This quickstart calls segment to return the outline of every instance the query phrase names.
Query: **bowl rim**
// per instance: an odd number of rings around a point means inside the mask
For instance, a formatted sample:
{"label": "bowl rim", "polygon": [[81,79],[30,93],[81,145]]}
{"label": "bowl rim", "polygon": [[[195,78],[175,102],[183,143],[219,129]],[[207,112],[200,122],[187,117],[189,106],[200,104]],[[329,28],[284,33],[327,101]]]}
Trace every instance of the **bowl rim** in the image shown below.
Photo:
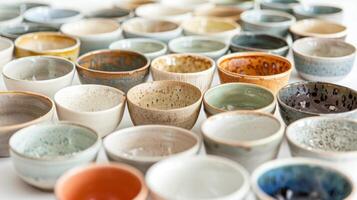
{"label": "bowl rim", "polygon": [[[241,26],[238,23],[231,19],[228,19],[216,17],[208,17],[200,16],[196,16],[189,19],[185,20],[181,23],[181,26],[184,32],[187,32],[200,35],[210,36],[214,36],[214,35],[227,33],[239,31],[241,30]],[[203,32],[192,29],[192,22],[197,21],[195,20],[200,21],[204,20],[206,22],[203,24],[207,24],[210,22],[208,21],[213,21],[230,25],[232,27],[228,30],[220,30],[216,32],[211,32],[203,31]]]}
{"label": "bowl rim", "polygon": [[[305,37],[310,37],[329,38],[338,38],[347,36],[348,29],[349,28],[341,24],[336,23],[329,21],[319,19],[315,19],[311,18],[312,19],[306,19],[298,21],[290,26],[289,31],[294,34],[297,35]],[[331,33],[319,33],[307,32],[303,30],[299,30],[297,27],[307,25],[305,24],[310,24],[310,26],[313,26],[317,24],[325,24],[325,26],[333,25],[334,26],[342,28],[343,30],[337,32]]]}
{"label": "bowl rim", "polygon": [[[219,54],[223,51],[227,51],[229,47],[229,45],[221,40],[219,40],[219,39],[206,36],[203,36],[196,35],[192,36],[181,36],[173,39],[169,41],[168,46],[170,51],[177,54],[179,53],[196,54],[206,55],[207,57],[207,54]],[[225,45],[224,46],[224,47],[220,49],[212,51],[196,52],[178,51],[176,47],[177,45],[177,43],[179,43],[183,41],[189,41],[191,42],[195,40],[196,41],[211,41]]]}
{"label": "bowl rim", "polygon": [[[304,5],[301,4],[293,6],[293,13],[296,14],[304,16],[313,17],[328,16],[339,15],[344,12],[343,8],[339,6],[330,4],[313,3],[308,5],[304,4]],[[331,8],[336,9],[336,12],[330,13],[319,14],[308,12],[306,12],[306,8]]]}
{"label": "bowl rim", "polygon": [[[80,11],[74,9],[64,8],[59,8],[48,6],[37,6],[39,7],[34,7],[27,10],[23,13],[23,15],[24,19],[29,20],[27,21],[38,23],[51,24],[62,23],[64,19],[65,20],[68,20],[73,19],[82,18],[82,15]],[[35,13],[35,14],[38,13],[45,11],[49,12],[52,11],[56,11],[54,10],[69,11],[70,11],[77,14],[75,14],[70,16],[57,18],[57,19],[50,18],[50,20],[48,21],[42,19],[38,20],[39,18],[28,17],[31,16]]]}
{"label": "bowl rim", "polygon": [[[266,27],[274,27],[289,26],[296,22],[296,18],[292,15],[288,13],[281,11],[274,10],[268,9],[264,9],[262,10],[248,10],[244,11],[241,15],[241,21],[244,21],[242,22],[247,23],[261,26]],[[286,18],[287,19],[286,21],[274,22],[264,22],[252,20],[251,19],[249,16],[250,15],[272,15]]]}
{"label": "bowl rim", "polygon": [[[148,57],[153,56],[164,54],[166,53],[168,49],[167,45],[163,42],[155,39],[147,38],[139,37],[141,38],[129,38],[118,40],[113,42],[109,45],[109,49],[115,50],[119,49],[120,50],[129,50],[129,48],[127,49],[115,47],[116,46],[121,44],[136,43],[153,43],[157,44],[161,46],[161,49],[157,51],[153,51],[148,53],[141,53]],[[136,52],[138,52],[140,53],[137,49]],[[135,50],[130,50],[133,51]]]}

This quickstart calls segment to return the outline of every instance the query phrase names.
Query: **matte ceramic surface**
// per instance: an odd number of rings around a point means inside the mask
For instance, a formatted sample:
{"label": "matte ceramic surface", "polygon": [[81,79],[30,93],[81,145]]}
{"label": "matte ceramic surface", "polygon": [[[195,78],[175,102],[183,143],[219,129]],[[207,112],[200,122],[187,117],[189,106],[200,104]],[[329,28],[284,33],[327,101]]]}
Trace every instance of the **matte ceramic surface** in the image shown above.
{"label": "matte ceramic surface", "polygon": [[344,172],[340,171],[327,163],[316,160],[296,158],[297,159],[286,159],[271,161],[260,166],[252,175],[252,188],[258,200],[292,199],[317,200],[315,199],[332,200],[351,200],[355,198],[355,186],[350,179]]}
{"label": "matte ceramic surface", "polygon": [[115,3],[115,7],[116,7],[132,10],[132,11],[136,9],[138,7],[145,4],[151,4],[157,2],[157,0],[123,0],[114,2]]}
{"label": "matte ceramic surface", "polygon": [[269,90],[263,87],[254,84],[240,83],[226,83],[214,87],[210,89],[204,94],[203,98],[204,110],[207,116],[209,116],[228,111],[239,110],[248,111],[259,111],[274,114],[276,106],[276,102],[275,95]]}
{"label": "matte ceramic surface", "polygon": [[14,46],[13,42],[10,40],[6,38],[0,37],[0,70],[1,70],[3,66],[11,60],[13,56]]}
{"label": "matte ceramic surface", "polygon": [[63,57],[72,61],[76,60],[79,54],[80,43],[79,39],[70,36],[55,32],[37,32],[35,33],[30,33],[23,35],[19,37],[15,40],[15,56],[19,58],[19,57],[23,57],[39,55],[47,55]]}
{"label": "matte ceramic surface", "polygon": [[13,60],[4,66],[2,74],[5,85],[8,90],[14,90],[29,91],[43,94],[47,96],[52,98],[56,92],[62,88],[66,87],[71,85],[75,72],[75,64],[65,59],[60,57],[46,56],[31,56]]}
{"label": "matte ceramic surface", "polygon": [[293,13],[293,7],[300,4],[300,1],[298,0],[262,0],[260,4],[261,8],[263,9],[276,10],[285,12],[289,13]]}
{"label": "matte ceramic surface", "polygon": [[142,200],[146,200],[149,192],[144,180],[142,173],[130,166],[122,164],[91,164],[91,165],[80,167],[69,171],[60,178],[55,189],[55,194],[58,200],[76,200],[80,199],[82,200],[105,199]]}
{"label": "matte ceramic surface", "polygon": [[241,9],[236,7],[220,6],[215,6],[211,7],[205,6],[204,7],[200,7],[196,9],[195,8],[194,15],[196,16],[211,17],[215,17],[229,20],[238,21],[240,18],[240,14],[244,11]]}
{"label": "matte ceramic surface", "polygon": [[22,35],[29,33],[37,32],[50,31],[56,31],[59,29],[57,28],[46,25],[44,25],[33,23],[25,22],[23,23],[17,24],[9,26],[8,26],[5,28],[1,28],[0,33],[1,36],[14,40]]}
{"label": "matte ceramic surface", "polygon": [[131,10],[117,7],[113,7],[115,8],[108,8],[96,10],[86,15],[86,17],[91,18],[105,18],[114,20],[120,23],[134,16],[134,14]]}
{"label": "matte ceramic surface", "polygon": [[342,79],[350,73],[353,67],[356,53],[356,48],[352,45],[343,41],[335,39],[313,38],[303,38],[295,41],[292,47],[294,58],[295,67],[298,72],[305,80],[316,81],[336,82]]}
{"label": "matte ceramic surface", "polygon": [[198,88],[191,84],[177,81],[156,81],[152,82],[144,83],[131,88],[127,94],[129,113],[132,121],[134,125],[156,124],[169,125],[190,129],[194,126],[198,117],[201,107],[202,93]]}
{"label": "matte ceramic surface", "polygon": [[192,11],[199,8],[204,7],[214,7],[214,4],[208,0],[182,0],[178,1],[166,0],[161,0],[160,3],[168,6],[177,7],[192,10]]}
{"label": "matte ceramic surface", "polygon": [[91,129],[67,122],[59,122],[57,123],[47,123],[30,126],[15,133],[10,140],[10,152],[13,164],[17,173],[23,180],[29,184],[42,189],[53,189],[57,179],[66,171],[72,168],[80,165],[87,164],[95,160],[101,144],[101,141],[96,132]]}
{"label": "matte ceramic surface", "polygon": [[288,54],[289,50],[289,46],[286,40],[282,38],[275,36],[267,34],[259,33],[241,33],[239,34],[234,36],[231,41],[230,44],[230,48],[231,52],[244,52],[248,51],[263,52],[272,53],[278,55],[285,56]]}
{"label": "matte ceramic surface", "polygon": [[171,21],[176,23],[180,23],[185,20],[189,19],[192,15],[191,13],[191,9],[186,8],[182,8],[175,6],[168,5],[156,3],[152,3],[154,4],[147,4],[139,6],[135,11],[136,16],[146,18],[153,19],[157,19]]}
{"label": "matte ceramic surface", "polygon": [[131,51],[119,50],[99,50],[97,51],[93,51],[83,55],[77,60],[76,65],[77,70],[80,81],[83,84],[98,84],[110,86],[114,87],[126,92],[132,87],[138,84],[145,82],[148,79],[150,62],[143,54]]}
{"label": "matte ceramic surface", "polygon": [[196,155],[199,150],[201,141],[198,135],[188,130],[172,126],[152,125],[148,125],[144,126],[139,126],[122,129],[111,134],[105,138],[103,144],[110,161],[123,162],[133,166],[145,173],[150,166],[159,161],[173,156],[177,157],[182,156],[182,157]]}
{"label": "matte ceramic surface", "polygon": [[215,115],[205,120],[201,127],[205,146],[207,153],[228,158],[233,160],[239,163],[251,172],[258,166],[277,157],[284,133],[284,124],[272,115],[258,112],[232,111]]}
{"label": "matte ceramic surface", "polygon": [[146,175],[146,181],[151,193],[153,200],[160,200],[164,199],[177,200],[199,199],[222,200],[243,200],[248,195],[249,189],[249,180],[247,171],[237,163],[224,158],[212,156],[192,156],[194,157],[176,158],[172,158],[161,161],[157,163],[150,168]]}
{"label": "matte ceramic surface", "polygon": [[17,7],[12,7],[7,5],[4,5],[0,6],[0,28],[6,28],[6,27],[14,25],[19,24],[22,22],[23,18],[21,11],[21,9]]}
{"label": "matte ceramic surface", "polygon": [[321,115],[336,118],[344,118],[357,119],[357,92],[350,88],[329,83],[319,82],[298,82],[287,85],[278,92],[277,97],[280,113],[284,121],[287,125],[299,119],[312,116],[317,116]]}
{"label": "matte ceramic surface", "polygon": [[101,49],[107,49],[110,44],[115,41],[121,38],[122,30],[119,24],[115,20],[109,19],[85,19],[77,21],[68,23],[62,25],[60,29],[64,34],[79,38],[81,42],[80,50],[81,54],[86,53],[90,51]]}
{"label": "matte ceramic surface", "polygon": [[217,65],[220,79],[221,83],[236,82],[245,82],[260,85],[269,89],[275,94],[279,89],[287,84],[292,70],[292,65],[289,60],[285,58],[280,56],[267,53],[251,52],[246,53],[236,53],[227,55],[222,57],[217,61]]}
{"label": "matte ceramic surface", "polygon": [[316,18],[324,20],[331,21],[337,23],[342,23],[343,19],[343,9],[339,7],[327,5],[317,5],[319,4],[313,5],[307,5],[303,4],[305,5],[299,5],[294,7],[293,10],[294,14],[298,20],[306,19],[311,18]]}
{"label": "matte ceramic surface", "polygon": [[210,88],[211,82],[212,82],[215,70],[215,62],[211,59],[207,57],[194,54],[171,54],[169,55],[162,56],[153,60],[151,64],[151,70],[152,76],[154,81],[165,80],[173,80],[185,82],[193,84],[197,87],[203,92]]}

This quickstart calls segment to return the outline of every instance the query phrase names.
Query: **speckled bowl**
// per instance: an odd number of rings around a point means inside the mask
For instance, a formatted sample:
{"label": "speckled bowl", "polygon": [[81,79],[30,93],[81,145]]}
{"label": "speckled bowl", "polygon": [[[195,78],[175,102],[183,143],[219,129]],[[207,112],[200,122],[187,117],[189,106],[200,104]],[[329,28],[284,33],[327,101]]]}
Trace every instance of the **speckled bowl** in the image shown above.
{"label": "speckled bowl", "polygon": [[275,10],[281,11],[293,14],[293,7],[300,4],[300,1],[298,0],[263,0],[260,2],[260,6],[262,9]]}
{"label": "speckled bowl", "polygon": [[217,65],[220,79],[221,83],[236,82],[245,82],[260,85],[269,89],[275,94],[279,89],[287,84],[292,70],[292,66],[291,62],[287,59],[280,56],[267,53],[257,52],[249,52],[245,53],[236,53],[227,55],[222,57],[217,61]]}
{"label": "speckled bowl", "polygon": [[150,166],[159,161],[173,156],[178,157],[192,156],[197,154],[199,150],[201,141],[198,135],[188,130],[181,128],[171,126],[155,125],[147,125],[145,126],[137,126],[119,130],[111,134],[105,138],[103,143],[106,153],[111,161],[122,162],[129,164],[135,167],[145,173]]}
{"label": "speckled bowl", "polygon": [[58,31],[58,28],[52,27],[47,25],[43,25],[34,23],[25,22],[23,23],[17,24],[9,26],[0,29],[0,35],[4,37],[8,38],[12,40],[15,40],[22,35],[29,33],[38,32],[54,31]]}
{"label": "speckled bowl", "polygon": [[346,87],[329,83],[319,82],[299,82],[295,83],[292,83],[284,87],[278,92],[277,97],[280,113],[284,121],[287,125],[299,119],[312,116],[327,116],[335,118],[344,118],[357,119],[357,91]]}
{"label": "speckled bowl", "polygon": [[135,12],[136,16],[151,19],[157,19],[171,21],[178,24],[185,20],[189,19],[192,15],[191,13],[191,9],[180,7],[168,5],[158,3],[154,3],[152,4],[148,4],[142,5],[135,9]]}
{"label": "speckled bowl", "polygon": [[84,84],[98,84],[110,86],[115,87],[125,92],[127,92],[130,88],[147,80],[149,74],[149,70],[150,62],[144,55],[137,52],[132,51],[118,50],[99,50],[90,52],[79,57],[76,63],[77,72],[81,83]]}
{"label": "speckled bowl", "polygon": [[265,88],[258,85],[245,83],[226,83],[213,87],[206,91],[203,97],[204,110],[207,116],[208,117],[220,113],[228,111],[239,110],[248,111],[258,111],[266,113],[270,113],[274,114],[276,106],[276,99],[274,94],[269,90]]}
{"label": "speckled bowl", "polygon": [[210,17],[214,17],[231,20],[235,21],[239,21],[240,17],[240,15],[244,10],[237,7],[219,6],[215,6],[211,7],[207,6],[203,6],[205,7],[200,7],[194,10],[194,15],[197,16]]}
{"label": "speckled bowl", "polygon": [[351,71],[353,67],[356,53],[356,49],[353,45],[340,40],[335,39],[313,38],[304,38],[295,41],[292,47],[294,57],[295,67],[301,77],[305,79],[305,80],[316,81],[335,82],[340,80],[347,76]]}
{"label": "speckled bowl", "polygon": [[293,12],[296,18],[299,20],[311,18],[316,18],[324,20],[331,21],[337,23],[342,23],[343,19],[343,9],[339,7],[335,6],[320,4],[315,4],[309,5],[303,4],[305,5],[298,5],[294,7],[293,8]]}
{"label": "speckled bowl", "polygon": [[190,83],[197,87],[203,92],[210,88],[211,82],[212,82],[215,70],[215,62],[211,59],[207,57],[194,54],[172,54],[168,55],[162,56],[153,60],[151,64],[151,71],[153,80],[175,80]]}
{"label": "speckled bowl", "polygon": [[155,81],[153,82],[144,83],[131,88],[127,94],[127,98],[130,117],[134,125],[156,124],[169,125],[190,129],[194,126],[200,112],[202,97],[202,93],[198,88],[191,84],[177,81]]}
{"label": "speckled bowl", "polygon": [[10,5],[2,4],[0,7],[0,28],[5,28],[5,29],[10,26],[16,25],[21,23],[23,19],[23,16],[21,12],[21,8],[20,8],[16,6],[15,7]]}
{"label": "speckled bowl", "polygon": [[112,8],[107,8],[96,10],[91,12],[86,15],[87,18],[105,18],[114,20],[120,23],[133,17],[135,13],[128,9],[118,7],[114,7]]}

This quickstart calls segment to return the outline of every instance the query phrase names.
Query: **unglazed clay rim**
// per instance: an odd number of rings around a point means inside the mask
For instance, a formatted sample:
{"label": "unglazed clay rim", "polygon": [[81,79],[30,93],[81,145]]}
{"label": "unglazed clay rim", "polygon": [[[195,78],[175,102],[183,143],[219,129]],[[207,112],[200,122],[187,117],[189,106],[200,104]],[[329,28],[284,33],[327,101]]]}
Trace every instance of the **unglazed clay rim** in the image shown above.
{"label": "unglazed clay rim", "polygon": [[[329,38],[336,38],[345,37],[347,34],[348,29],[346,26],[332,22],[318,19],[303,19],[305,20],[301,20],[290,26],[289,31],[290,29],[290,32],[299,36],[310,37]],[[303,31],[298,30],[298,27],[301,26],[305,26],[306,23],[316,24],[317,23],[324,24],[327,26],[334,24],[333,25],[343,28],[343,30],[341,31],[336,32],[332,33],[315,33]]]}
{"label": "unglazed clay rim", "polygon": [[[29,9],[25,11],[24,16],[25,20],[30,21],[36,23],[44,24],[50,23],[48,24],[58,23],[62,23],[63,20],[65,20],[81,18],[82,16],[81,12],[78,12],[80,11],[74,9],[60,8],[56,8],[49,6],[37,6],[39,7],[34,7]],[[43,10],[46,9],[47,11],[60,10],[65,10],[73,12],[77,13],[76,14],[71,16],[63,17],[56,19],[51,19],[47,21],[46,20],[36,20],[38,19],[37,17],[34,21],[33,18],[29,19],[28,16],[34,12],[37,13],[38,11],[36,10]],[[42,19],[44,18],[42,16],[42,18],[40,17]]]}
{"label": "unglazed clay rim", "polygon": [[219,88],[231,85],[247,86],[252,87],[258,88],[263,90],[270,94],[273,97],[273,101],[269,104],[265,106],[258,109],[250,110],[233,110],[236,111],[255,111],[262,112],[267,108],[271,107],[277,104],[277,101],[275,96],[271,90],[265,87],[263,87],[259,85],[249,83],[239,82],[233,82],[229,83],[226,83],[218,85],[215,86],[208,89],[203,95],[203,100],[204,106],[207,106],[217,111],[224,112],[229,112],[229,110],[220,109],[220,108],[214,106],[209,103],[208,103],[206,95],[210,92]]}
{"label": "unglazed clay rim", "polygon": [[[244,11],[241,15],[241,21],[245,22],[246,23],[262,26],[267,27],[274,27],[289,26],[294,23],[295,23],[296,19],[294,16],[288,13],[282,11],[278,11],[274,10],[265,9],[263,10],[250,10]],[[264,22],[252,20],[248,17],[252,15],[258,15],[256,14],[263,15],[272,15],[286,18],[288,20],[277,22]]]}
{"label": "unglazed clay rim", "polygon": [[[245,11],[244,10],[238,7],[220,6],[215,6],[213,7],[199,7],[194,10],[193,13],[194,16],[209,17],[215,17],[224,19],[239,20],[240,18],[241,13]],[[233,15],[222,16],[218,16],[210,15],[207,13],[214,12],[222,12],[226,11],[234,13]]]}
{"label": "unglazed clay rim", "polygon": [[97,164],[94,163],[83,166],[78,166],[66,172],[57,180],[57,184],[55,185],[55,189],[54,193],[57,198],[61,197],[61,195],[59,195],[60,188],[62,188],[66,181],[75,175],[82,172],[86,172],[88,170],[97,168],[112,169],[116,169],[125,171],[131,174],[137,178],[140,183],[141,188],[137,195],[135,196],[133,200],[141,199],[145,199],[149,196],[149,191],[147,185],[146,185],[144,176],[140,171],[133,167],[129,165],[121,163],[98,164]]}
{"label": "unglazed clay rim", "polygon": [[[297,5],[293,6],[293,13],[296,14],[303,16],[314,18],[322,16],[326,16],[326,17],[339,15],[343,13],[343,8],[335,5],[325,4],[309,4],[307,5]],[[302,7],[304,11],[305,6],[306,7],[312,8],[317,7],[326,7],[333,8],[338,10],[340,11],[332,13],[326,14],[315,14],[298,12],[301,7]]]}
{"label": "unglazed clay rim", "polygon": [[[200,137],[193,132],[189,130],[182,128],[174,126],[162,125],[142,125],[138,126],[135,126],[122,129],[116,131],[107,136],[103,141],[103,146],[104,150],[110,154],[114,155],[124,160],[127,160],[135,162],[157,162],[166,158],[173,156],[179,156],[188,152],[190,152],[196,149],[197,153],[198,152],[201,145],[201,141]],[[136,156],[138,155],[130,156],[124,156],[124,152],[119,154],[113,151],[112,152],[113,146],[108,144],[108,142],[111,138],[117,136],[114,134],[123,134],[120,132],[131,132],[135,130],[141,134],[141,135],[145,134],[146,128],[155,128],[159,131],[163,131],[162,136],[163,137],[169,133],[167,133],[162,130],[175,130],[178,132],[174,134],[183,134],[194,139],[195,140],[195,144],[184,150],[173,154],[169,154],[164,156]],[[159,137],[158,140],[162,140]]]}
{"label": "unglazed clay rim", "polygon": [[276,169],[287,166],[317,166],[326,170],[331,171],[337,174],[342,177],[347,181],[348,181],[351,186],[351,193],[343,200],[352,200],[356,193],[355,185],[349,176],[341,170],[336,167],[332,166],[331,164],[326,161],[316,159],[308,158],[282,158],[284,159],[279,159],[266,162],[256,168],[251,175],[251,185],[253,193],[260,199],[269,200],[276,200],[274,198],[264,192],[259,186],[257,182],[262,175],[267,172],[271,170]]}
{"label": "unglazed clay rim", "polygon": [[[182,22],[181,26],[184,31],[200,35],[215,36],[213,35],[229,33],[239,31],[241,30],[241,26],[233,20],[215,17],[211,17],[195,16],[197,17],[193,17]],[[228,30],[222,30],[215,32],[208,32],[206,31],[200,32],[194,29],[193,31],[192,26],[192,24],[191,24],[194,20],[203,21],[205,21],[206,22],[202,24],[208,24],[212,21],[223,24],[228,24],[232,26],[232,28]]]}
{"label": "unglazed clay rim", "polygon": [[177,47],[177,43],[179,43],[182,41],[194,41],[194,40],[198,42],[201,41],[211,41],[223,44],[224,46],[223,48],[216,50],[212,51],[198,52],[187,52],[185,51],[186,54],[199,54],[208,56],[206,55],[209,54],[221,54],[222,51],[226,52],[228,50],[229,46],[227,43],[220,41],[222,40],[211,38],[213,37],[201,36],[180,36],[182,37],[175,38],[169,41],[168,46],[170,51],[174,53],[183,53],[185,52],[177,51],[176,45]]}

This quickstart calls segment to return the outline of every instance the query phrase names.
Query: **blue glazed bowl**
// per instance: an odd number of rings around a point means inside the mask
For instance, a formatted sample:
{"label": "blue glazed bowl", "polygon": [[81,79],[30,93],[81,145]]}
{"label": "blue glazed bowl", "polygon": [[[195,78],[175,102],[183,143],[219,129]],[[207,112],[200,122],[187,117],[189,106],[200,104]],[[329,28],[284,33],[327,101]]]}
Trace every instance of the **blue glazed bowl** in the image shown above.
{"label": "blue glazed bowl", "polygon": [[339,23],[341,23],[343,19],[343,9],[339,7],[327,5],[298,5],[294,7],[293,8],[293,13],[298,20],[306,19],[311,18],[316,18],[320,19],[334,22]]}
{"label": "blue glazed bowl", "polygon": [[265,9],[276,10],[281,11],[289,13],[293,13],[293,7],[299,4],[300,3],[299,0],[261,0],[260,8]]}

